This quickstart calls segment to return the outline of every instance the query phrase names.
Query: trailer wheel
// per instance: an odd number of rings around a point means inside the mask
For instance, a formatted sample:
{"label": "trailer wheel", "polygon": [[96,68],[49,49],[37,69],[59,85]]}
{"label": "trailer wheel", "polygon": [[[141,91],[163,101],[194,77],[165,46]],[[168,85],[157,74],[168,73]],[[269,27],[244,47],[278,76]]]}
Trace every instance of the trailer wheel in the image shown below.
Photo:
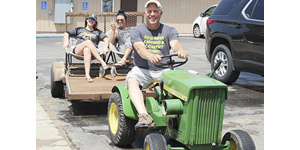
{"label": "trailer wheel", "polygon": [[63,97],[64,95],[64,89],[63,82],[61,81],[54,81],[54,77],[53,64],[51,67],[51,93],[52,97],[59,98],[59,97]]}
{"label": "trailer wheel", "polygon": [[135,131],[134,126],[136,123],[136,121],[129,118],[124,115],[123,111],[123,107],[121,98],[119,93],[118,92],[114,92],[111,96],[109,100],[108,107],[108,116],[109,132],[112,141],[115,145],[120,146],[124,146],[129,145],[134,141]]}
{"label": "trailer wheel", "polygon": [[246,132],[242,130],[233,130],[228,132],[223,136],[222,143],[223,144],[225,144],[227,140],[228,141],[230,142],[230,149],[233,150],[255,150],[256,148],[256,147],[253,140],[250,135]]}
{"label": "trailer wheel", "polygon": [[144,142],[144,146],[143,150],[167,150],[168,148],[167,143],[163,135],[155,133],[147,135]]}

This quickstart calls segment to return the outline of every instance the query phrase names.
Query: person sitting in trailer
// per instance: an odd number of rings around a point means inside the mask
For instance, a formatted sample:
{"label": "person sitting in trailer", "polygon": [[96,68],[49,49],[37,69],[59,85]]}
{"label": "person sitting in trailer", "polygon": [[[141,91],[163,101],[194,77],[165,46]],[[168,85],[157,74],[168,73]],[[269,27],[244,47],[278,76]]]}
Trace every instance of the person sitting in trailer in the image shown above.
{"label": "person sitting in trailer", "polygon": [[128,40],[130,36],[130,33],[131,27],[128,27],[126,23],[127,23],[127,17],[126,13],[122,10],[119,10],[116,17],[116,21],[118,26],[118,29],[116,26],[113,19],[111,22],[111,32],[110,30],[108,34],[109,38],[109,42],[115,46],[117,51],[117,52],[114,53],[120,54],[121,52],[121,60],[115,64],[113,65],[117,66],[121,66],[125,65],[128,58],[132,51],[132,48],[126,48],[125,44]]}
{"label": "person sitting in trailer", "polygon": [[109,68],[108,66],[99,55],[98,43],[103,40],[104,44],[103,52],[105,55],[108,53],[108,49],[109,41],[107,36],[104,32],[97,28],[97,24],[98,24],[96,15],[92,14],[88,15],[85,19],[85,27],[78,27],[74,29],[66,31],[64,34],[64,43],[63,48],[69,47],[69,37],[75,37],[77,41],[75,44],[75,46],[71,46],[72,49],[74,54],[79,55],[84,57],[85,78],[87,82],[91,83],[93,80],[90,75],[90,70],[92,57],[96,58],[101,64],[103,69],[102,74],[104,74],[105,70]]}

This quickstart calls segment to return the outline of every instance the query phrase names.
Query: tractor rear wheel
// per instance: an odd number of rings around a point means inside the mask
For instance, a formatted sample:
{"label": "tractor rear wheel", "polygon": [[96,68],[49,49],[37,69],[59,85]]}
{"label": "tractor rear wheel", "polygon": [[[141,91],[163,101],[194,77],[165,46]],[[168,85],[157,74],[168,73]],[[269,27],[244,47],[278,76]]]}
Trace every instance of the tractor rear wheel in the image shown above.
{"label": "tractor rear wheel", "polygon": [[248,133],[242,130],[231,130],[224,135],[222,140],[222,144],[225,144],[227,140],[228,141],[230,142],[230,149],[233,150],[255,150],[256,148],[252,138],[251,137]]}
{"label": "tractor rear wheel", "polygon": [[167,150],[168,148],[167,143],[163,135],[155,133],[147,135],[144,142],[144,146],[143,150]]}
{"label": "tractor rear wheel", "polygon": [[124,146],[129,145],[134,141],[135,131],[134,126],[136,123],[136,121],[126,117],[123,111],[123,107],[121,97],[119,93],[118,92],[114,92],[111,96],[109,100],[108,107],[108,116],[109,132],[112,141],[115,145],[120,146]]}

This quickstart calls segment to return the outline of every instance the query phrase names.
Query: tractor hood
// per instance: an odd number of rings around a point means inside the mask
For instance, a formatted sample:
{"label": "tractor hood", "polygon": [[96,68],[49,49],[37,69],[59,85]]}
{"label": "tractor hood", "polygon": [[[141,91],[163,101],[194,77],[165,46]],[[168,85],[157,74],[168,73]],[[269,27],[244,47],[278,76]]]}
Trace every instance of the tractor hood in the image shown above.
{"label": "tractor hood", "polygon": [[189,94],[192,90],[196,89],[213,88],[222,88],[226,89],[226,100],[227,98],[227,85],[217,80],[208,77],[196,75],[188,72],[187,70],[169,70],[171,71],[167,71],[163,72],[161,80],[164,82],[164,89],[181,99],[185,101],[189,100]]}

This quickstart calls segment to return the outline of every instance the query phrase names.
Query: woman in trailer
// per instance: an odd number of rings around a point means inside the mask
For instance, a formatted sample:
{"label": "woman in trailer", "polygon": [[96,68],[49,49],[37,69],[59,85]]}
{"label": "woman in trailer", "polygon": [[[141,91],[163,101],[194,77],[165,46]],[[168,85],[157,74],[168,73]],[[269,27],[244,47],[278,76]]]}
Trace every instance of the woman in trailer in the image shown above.
{"label": "woman in trailer", "polygon": [[90,83],[94,81],[93,80],[90,75],[90,71],[92,56],[96,58],[101,64],[103,68],[102,74],[104,74],[105,70],[109,68],[103,59],[100,57],[98,48],[98,44],[100,41],[104,41],[104,47],[103,51],[105,55],[107,54],[108,50],[108,45],[109,41],[107,35],[103,32],[101,30],[97,29],[97,24],[98,24],[96,15],[92,14],[85,18],[85,27],[78,27],[74,29],[66,31],[64,34],[64,43],[63,48],[69,47],[69,38],[70,36],[75,37],[77,41],[75,45],[76,46],[71,46],[73,53],[77,55],[84,56],[85,76],[86,81]]}
{"label": "woman in trailer", "polygon": [[127,48],[126,45],[126,41],[131,40],[129,40],[131,27],[128,27],[127,24],[127,17],[126,13],[122,10],[119,10],[116,17],[116,21],[118,26],[117,28],[115,24],[113,19],[111,22],[111,26],[112,30],[110,33],[110,36],[109,41],[115,46],[118,51],[124,54],[120,61],[113,65],[118,66],[122,66],[126,64],[126,61],[130,56],[131,58],[132,48]]}

